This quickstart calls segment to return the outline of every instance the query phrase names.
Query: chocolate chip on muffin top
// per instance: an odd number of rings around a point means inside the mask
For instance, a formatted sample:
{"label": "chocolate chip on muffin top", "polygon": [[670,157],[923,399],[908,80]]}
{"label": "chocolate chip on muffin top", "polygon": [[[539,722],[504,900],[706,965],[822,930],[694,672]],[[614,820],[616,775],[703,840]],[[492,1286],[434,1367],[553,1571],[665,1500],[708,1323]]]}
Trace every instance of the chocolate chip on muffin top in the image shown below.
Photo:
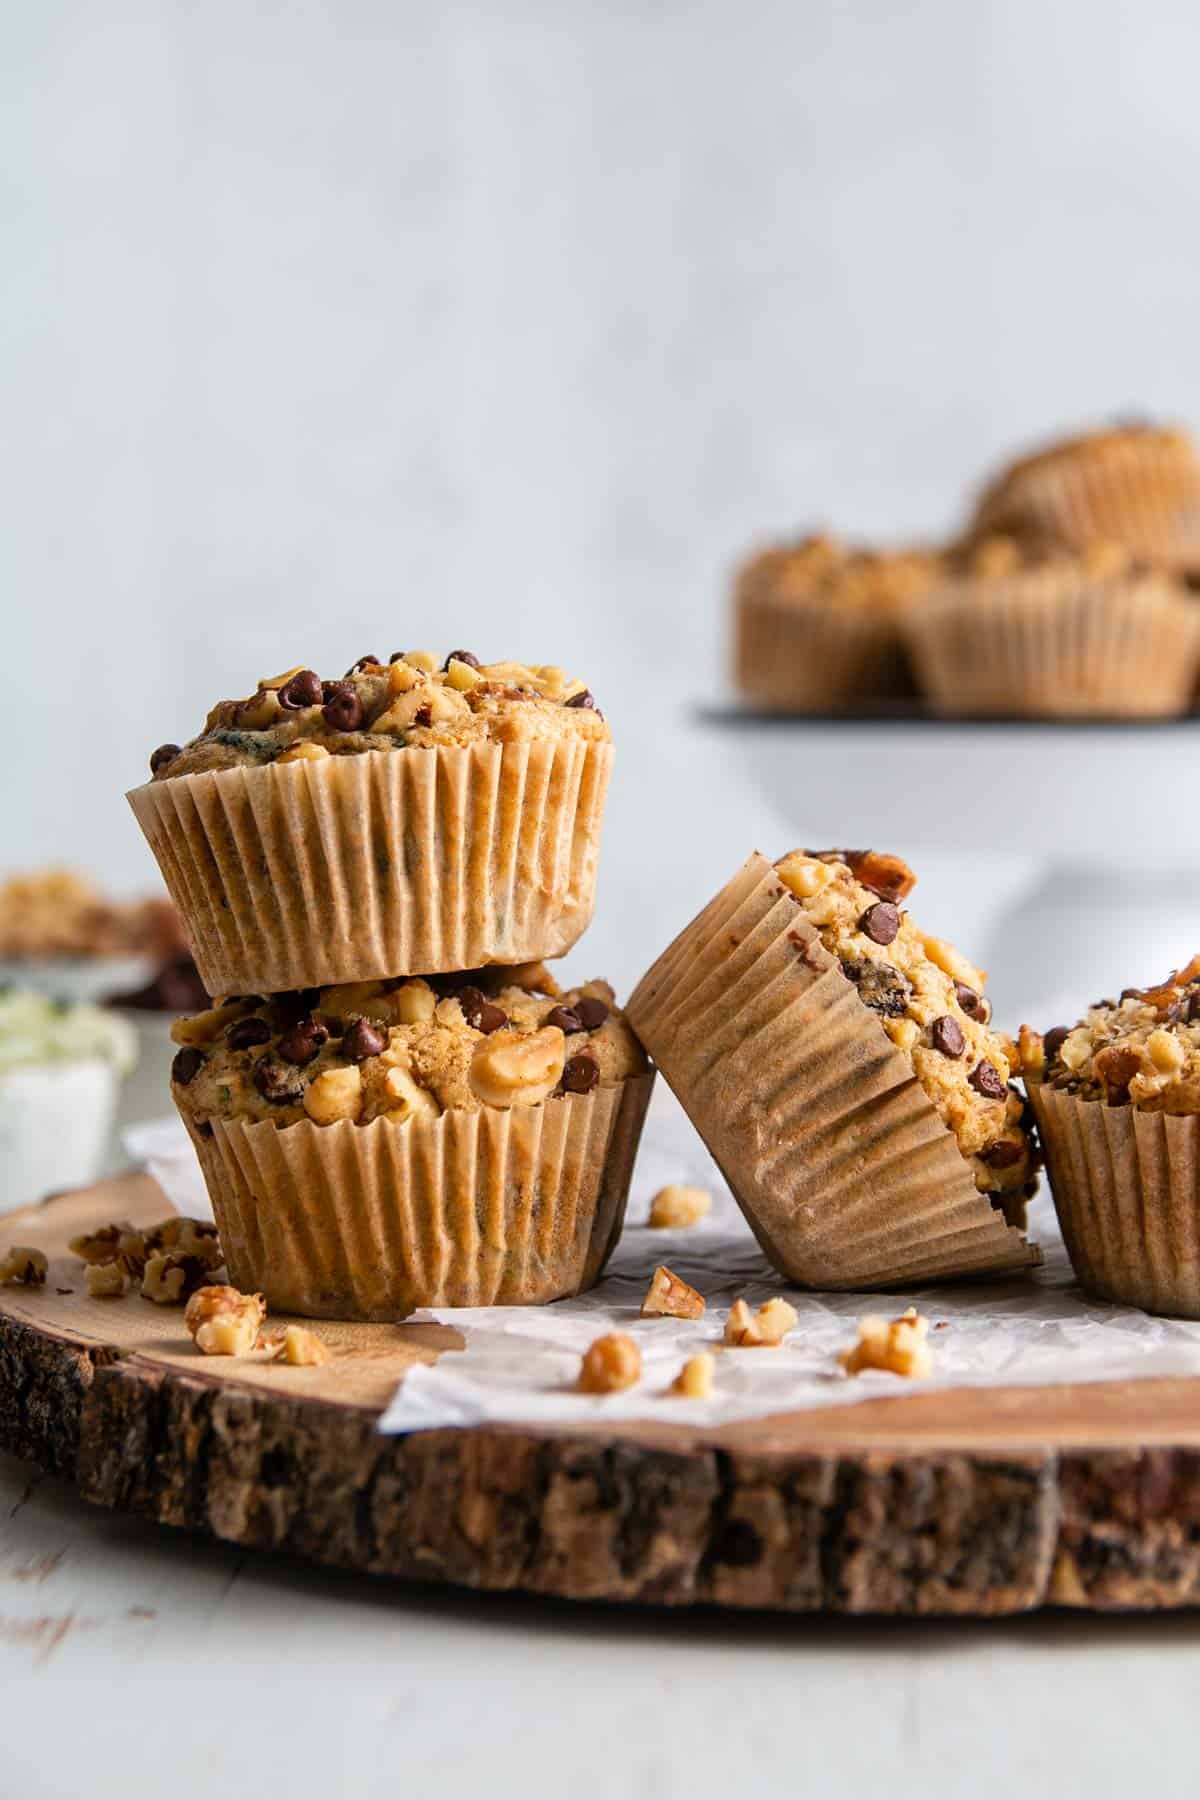
{"label": "chocolate chip on muffin top", "polygon": [[298,667],[262,681],[247,699],[220,701],[210,712],[203,731],[182,747],[161,745],[150,758],[152,778],[160,780],[233,767],[318,760],[331,755],[468,745],[481,742],[513,743],[566,737],[603,742],[611,734],[587,687],[558,667],[504,662],[483,665],[468,651],[453,651],[440,666],[432,655],[421,651],[396,652],[386,664],[371,654],[359,658],[341,679],[324,680],[310,668]]}
{"label": "chocolate chip on muffin top", "polygon": [[176,1023],[173,1032],[181,1046],[173,1073],[175,1102],[193,1129],[211,1128],[212,1120],[268,1120],[282,1127],[307,1119],[322,1126],[344,1120],[365,1125],[380,1117],[400,1125],[417,1116],[435,1118],[445,1110],[534,1105],[561,1094],[585,1094],[645,1071],[647,1061],[605,982],[593,981],[562,994],[541,964],[428,977],[346,984],[301,994],[232,1001]]}
{"label": "chocolate chip on muffin top", "polygon": [[985,977],[950,944],[920,931],[902,904],[916,880],[902,859],[869,850],[794,851],[774,864],[783,886],[795,899],[865,1006],[874,1011],[892,1044],[909,1058],[916,1078],[971,1165],[977,1187],[994,1196],[1016,1193],[1032,1179],[1036,1166],[1035,1148],[1022,1123],[1023,1101],[1007,1084],[1018,1063],[1016,1047],[990,1027],[991,1009],[983,991]]}
{"label": "chocolate chip on muffin top", "polygon": [[1055,1027],[1041,1035],[1023,1026],[1020,1039],[1022,1061],[1030,1078],[1058,1090],[1107,1104],[1180,1115],[1200,1113],[1200,958],[1200,954],[1157,986],[1125,989],[1119,999],[1099,1000],[1076,1025]]}

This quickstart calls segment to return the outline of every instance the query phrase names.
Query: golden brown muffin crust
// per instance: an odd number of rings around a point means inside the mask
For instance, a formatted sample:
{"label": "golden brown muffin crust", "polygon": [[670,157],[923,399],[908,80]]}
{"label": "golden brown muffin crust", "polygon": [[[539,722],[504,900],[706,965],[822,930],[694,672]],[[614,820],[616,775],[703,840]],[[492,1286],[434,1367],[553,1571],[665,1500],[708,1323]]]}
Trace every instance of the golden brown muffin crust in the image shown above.
{"label": "golden brown muffin crust", "polygon": [[301,666],[262,680],[246,699],[221,701],[210,712],[203,731],[183,747],[171,743],[157,748],[150,759],[152,777],[161,780],[226,768],[412,748],[425,749],[489,742],[503,744],[571,737],[593,742],[609,740],[609,727],[586,686],[557,666],[509,662],[482,664],[468,651],[452,651],[439,666],[430,653],[396,652],[387,663],[365,655],[339,680],[322,680],[315,671]]}

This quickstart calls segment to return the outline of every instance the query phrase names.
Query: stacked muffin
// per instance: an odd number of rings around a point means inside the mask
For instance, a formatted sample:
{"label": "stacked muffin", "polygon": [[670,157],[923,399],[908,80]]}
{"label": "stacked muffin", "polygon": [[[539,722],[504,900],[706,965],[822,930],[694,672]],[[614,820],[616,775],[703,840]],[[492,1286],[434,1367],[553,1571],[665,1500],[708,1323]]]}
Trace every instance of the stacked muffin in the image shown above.
{"label": "stacked muffin", "polygon": [[204,1169],[232,1279],[285,1311],[344,1318],[399,1318],[417,1306],[542,1302],[594,1283],[618,1234],[652,1077],[640,1047],[600,981],[562,993],[543,963],[571,948],[592,917],[600,828],[612,757],[609,727],[586,688],[557,668],[486,664],[458,650],[441,663],[421,652],[362,658],[338,681],[301,667],[261,683],[247,700],[219,702],[195,740],[154,752],[151,781],[128,796],[186,925],[206,990],[224,998],[210,1011],[179,1022],[171,1087]]}
{"label": "stacked muffin", "polygon": [[1200,671],[1200,614],[1189,585],[1200,571],[1200,456],[1187,432],[1126,424],[1056,443],[1011,465],[985,487],[961,541],[941,553],[843,553],[827,538],[757,554],[742,570],[735,585],[735,670],[738,687],[753,705],[773,711],[826,712],[879,709],[916,692],[934,713],[963,716],[1167,718],[1187,709]]}

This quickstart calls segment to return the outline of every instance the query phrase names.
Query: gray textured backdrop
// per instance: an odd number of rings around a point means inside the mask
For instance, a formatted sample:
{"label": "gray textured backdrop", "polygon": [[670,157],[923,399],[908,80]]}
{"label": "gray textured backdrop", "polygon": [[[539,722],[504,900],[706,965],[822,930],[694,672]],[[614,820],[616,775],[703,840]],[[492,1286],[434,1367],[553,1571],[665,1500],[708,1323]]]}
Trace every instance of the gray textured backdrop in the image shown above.
{"label": "gray textured backdrop", "polygon": [[1198,417],[1196,195],[1200,13],[1192,6],[937,0],[904,4],[371,4],[18,0],[0,24],[0,165],[4,187],[3,432],[6,749],[3,866],[66,856],[131,887],[149,866],[121,797],[156,742],[195,730],[209,701],[302,658],[335,672],[363,651],[417,643],[567,662],[593,682],[622,743],[601,904],[588,961],[625,979],[755,837],[779,840],[727,750],[679,726],[681,708],[720,685],[725,568],[747,537],[825,517],[865,532],[930,531],[949,524],[982,463],[1049,425],[1131,409]]}

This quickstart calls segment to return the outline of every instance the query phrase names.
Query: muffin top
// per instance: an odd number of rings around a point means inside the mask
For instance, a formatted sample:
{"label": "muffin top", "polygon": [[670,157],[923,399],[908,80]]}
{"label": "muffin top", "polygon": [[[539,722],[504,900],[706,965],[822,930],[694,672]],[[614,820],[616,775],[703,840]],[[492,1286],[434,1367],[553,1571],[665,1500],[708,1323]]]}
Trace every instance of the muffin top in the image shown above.
{"label": "muffin top", "polygon": [[891,612],[926,590],[937,575],[940,559],[934,552],[914,548],[887,552],[845,545],[833,536],[816,534],[792,544],[768,548],[746,563],[737,577],[737,596],[744,600],[770,600],[785,604],[815,603],[834,607]]}
{"label": "muffin top", "polygon": [[1155,569],[1124,546],[1110,540],[1096,540],[1076,550],[1046,536],[1032,533],[1020,536],[999,532],[989,532],[961,541],[947,553],[945,568],[949,580],[990,581],[1049,571],[1069,579],[1097,582],[1152,579],[1158,583],[1169,579],[1164,572]]}
{"label": "muffin top", "polygon": [[344,1119],[363,1125],[381,1117],[400,1125],[417,1116],[436,1118],[444,1111],[536,1105],[552,1097],[615,1085],[649,1066],[642,1049],[616,1006],[609,984],[596,980],[562,993],[542,964],[391,981],[373,981],[228,1003],[175,1023],[172,1034],[181,1046],[172,1066],[172,1095],[189,1123],[204,1134],[214,1120],[268,1120],[281,1127],[306,1119],[323,1126]]}
{"label": "muffin top", "polygon": [[371,655],[361,657],[342,679],[330,681],[301,666],[262,681],[249,698],[217,702],[201,733],[182,747],[170,743],[155,750],[149,762],[156,781],[234,767],[412,748],[460,747],[482,742],[510,743],[571,737],[604,742],[611,734],[587,687],[556,667],[503,663],[481,664],[469,651],[452,651],[440,666],[431,654],[419,651],[395,653],[386,663]]}
{"label": "muffin top", "polygon": [[1200,1113],[1200,954],[1156,987],[1124,989],[1119,999],[1101,999],[1073,1026],[1058,1026],[1041,1035],[1022,1027],[1021,1056],[1027,1076],[1055,1089],[1114,1106],[1130,1105],[1144,1110],[1178,1114]]}
{"label": "muffin top", "polygon": [[916,883],[913,873],[900,858],[873,851],[794,851],[774,864],[778,875],[805,914],[894,1045],[910,1060],[915,1076],[971,1166],[977,1188],[991,1195],[1011,1194],[1032,1182],[1037,1161],[1033,1143],[1023,1124],[1024,1101],[1008,1084],[1018,1064],[1013,1043],[990,1028],[991,1006],[983,992],[985,976],[947,942],[922,932],[901,904]]}

